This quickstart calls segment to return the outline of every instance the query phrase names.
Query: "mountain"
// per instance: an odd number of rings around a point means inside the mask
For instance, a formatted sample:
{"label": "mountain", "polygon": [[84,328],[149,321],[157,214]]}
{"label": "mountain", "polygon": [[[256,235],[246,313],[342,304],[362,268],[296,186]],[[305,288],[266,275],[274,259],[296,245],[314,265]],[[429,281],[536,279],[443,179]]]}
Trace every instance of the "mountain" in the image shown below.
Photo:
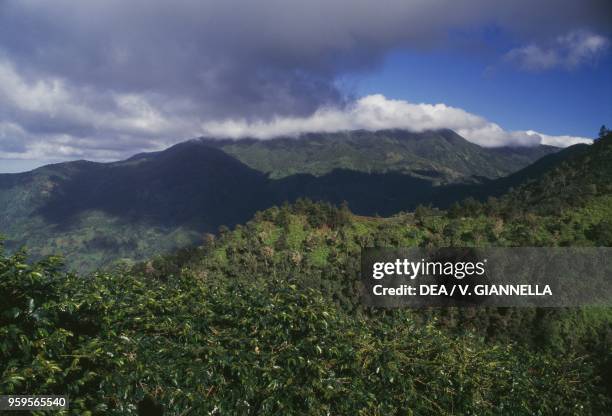
{"label": "mountain", "polygon": [[254,169],[268,173],[275,179],[303,173],[321,176],[336,169],[342,169],[370,173],[400,172],[442,183],[466,180],[472,177],[496,178],[510,174],[530,164],[544,155],[555,153],[559,149],[552,146],[484,148],[469,142],[453,131],[446,129],[416,133],[396,129],[392,130],[368,131],[363,130],[334,133],[312,133],[293,138],[280,138],[269,140],[244,139],[236,140],[199,139],[204,143],[221,149]]}
{"label": "mountain", "polygon": [[51,165],[26,173],[0,176],[0,228],[7,239],[7,246],[13,249],[24,243],[37,255],[61,253],[78,260],[73,264],[80,269],[90,269],[120,259],[142,258],[156,252],[162,252],[197,241],[202,230],[214,231],[221,224],[233,224],[246,220],[255,210],[265,207],[259,201],[258,191],[265,188],[267,181],[265,175],[246,166],[220,150],[191,143],[182,143],[147,159],[135,158],[120,162],[103,164],[81,161]]}
{"label": "mountain", "polygon": [[[202,247],[185,249],[176,254],[158,258],[151,262],[149,272],[165,274],[164,267],[208,270],[211,274],[216,266],[226,274],[235,265],[228,261],[230,253],[246,253],[264,249],[266,245],[274,249],[269,253],[289,275],[295,266],[286,262],[290,251],[303,253],[300,270],[329,264],[345,251],[358,250],[362,247],[408,247],[433,245],[441,247],[502,246],[517,246],[516,236],[530,239],[523,246],[612,246],[612,132],[604,138],[591,145],[576,145],[546,157],[513,175],[497,180],[505,185],[512,183],[517,185],[498,198],[481,203],[469,199],[458,203],[459,211],[422,207],[412,213],[401,213],[384,218],[355,215],[343,207],[303,200],[290,205],[271,208],[254,216],[249,222],[210,240]],[[357,293],[348,297],[339,290],[333,294],[335,299],[348,302],[347,309],[354,310],[360,303]],[[602,224],[609,228],[604,241],[591,232]],[[331,272],[327,277],[335,278]]]}
{"label": "mountain", "polygon": [[468,142],[453,132],[446,130],[416,134],[397,129],[370,133],[361,131],[326,135],[306,135],[297,139],[222,141],[199,139],[178,144],[164,151],[137,155],[124,161],[109,163],[80,161],[51,165],[21,174],[0,175],[0,233],[6,236],[9,250],[26,244],[36,256],[63,253],[71,260],[71,265],[82,270],[89,270],[121,260],[141,259],[200,241],[204,232],[215,232],[220,225],[232,226],[247,221],[256,211],[303,197],[339,204],[346,200],[355,212],[364,215],[386,215],[414,209],[417,205],[433,203],[443,208],[460,199],[476,188],[461,185],[479,183],[519,168],[540,156],[557,149],[546,147],[526,149],[485,149]]}
{"label": "mountain", "polygon": [[532,171],[540,171],[540,164],[528,170],[533,176],[527,180],[523,180],[520,185],[504,196],[503,200],[507,205],[511,204],[524,210],[550,214],[558,213],[563,209],[582,206],[585,202],[598,197],[608,196],[612,194],[612,134],[598,140],[592,146],[580,145],[573,146],[545,161],[550,167],[541,172],[539,176],[533,175]]}
{"label": "mountain", "polygon": [[542,158],[526,168],[506,177],[486,182],[479,185],[462,185],[450,186],[445,189],[445,194],[468,196],[484,201],[489,197],[500,197],[499,203],[505,211],[517,213],[529,212],[543,214],[559,214],[566,210],[582,206],[590,200],[609,196],[612,192],[612,139],[609,135],[589,145],[578,144]]}
{"label": "mountain", "polygon": [[573,160],[584,154],[589,154],[590,145],[582,144],[577,144],[551,154],[547,154],[532,164],[518,171],[507,176],[491,180],[484,180],[480,183],[474,184],[455,184],[443,188],[445,192],[439,192],[431,198],[434,205],[447,206],[449,200],[453,200],[457,201],[462,198],[471,197],[483,201],[490,197],[498,197],[507,193],[515,187],[538,180],[542,176],[562,165],[564,162]]}
{"label": "mountain", "polygon": [[82,212],[97,210],[131,221],[140,221],[154,224],[175,226],[183,223],[210,229],[225,223],[236,223],[251,214],[253,208],[259,208],[257,191],[266,187],[266,177],[217,149],[191,143],[183,143],[172,147],[150,159],[130,159],[124,162],[105,164],[79,163],[79,167],[68,178],[56,179],[55,190],[37,212],[50,222],[66,226]]}

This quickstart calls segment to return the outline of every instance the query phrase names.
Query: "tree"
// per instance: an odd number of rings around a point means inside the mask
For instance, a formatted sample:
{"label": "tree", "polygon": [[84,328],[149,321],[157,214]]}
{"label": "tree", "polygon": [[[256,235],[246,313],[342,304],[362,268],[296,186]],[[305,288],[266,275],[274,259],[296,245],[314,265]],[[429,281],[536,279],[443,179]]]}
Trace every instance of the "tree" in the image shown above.
{"label": "tree", "polygon": [[612,246],[612,221],[604,220],[594,225],[587,231],[587,237],[600,246]]}
{"label": "tree", "polygon": [[283,205],[280,209],[275,219],[275,224],[280,227],[281,227],[285,230],[288,230],[291,222],[291,209],[288,204],[283,204]]}
{"label": "tree", "polygon": [[340,228],[350,224],[352,215],[346,201],[343,201],[339,208],[335,208],[333,212],[332,218],[332,222],[331,224],[332,228]]}
{"label": "tree", "polygon": [[416,208],[414,212],[414,217],[416,224],[420,225],[424,225],[425,220],[430,214],[431,216],[431,207],[426,207],[420,204],[416,207]]}
{"label": "tree", "polygon": [[604,138],[611,133],[611,129],[610,131],[605,125],[602,125],[600,128],[598,136],[599,141],[600,140]]}

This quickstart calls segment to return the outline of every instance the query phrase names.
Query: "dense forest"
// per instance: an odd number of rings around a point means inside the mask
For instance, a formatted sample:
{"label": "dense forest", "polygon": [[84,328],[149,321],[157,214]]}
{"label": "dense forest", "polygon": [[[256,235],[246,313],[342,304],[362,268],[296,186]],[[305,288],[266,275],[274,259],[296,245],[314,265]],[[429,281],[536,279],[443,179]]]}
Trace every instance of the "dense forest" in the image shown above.
{"label": "dense forest", "polygon": [[71,400],[69,414],[159,414],[182,415],[210,414],[417,415],[594,415],[605,414],[612,404],[612,308],[553,309],[517,308],[469,308],[380,310],[364,308],[359,301],[359,254],[362,247],[559,246],[612,246],[612,136],[608,133],[587,149],[572,154],[536,178],[530,178],[501,197],[481,201],[470,198],[445,210],[424,206],[386,218],[353,214],[349,206],[301,200],[260,211],[247,223],[203,236],[203,244],[111,271],[79,276],[65,271],[58,256],[31,263],[25,250],[0,256],[0,298],[7,301],[0,307],[0,390],[6,394],[67,394]]}

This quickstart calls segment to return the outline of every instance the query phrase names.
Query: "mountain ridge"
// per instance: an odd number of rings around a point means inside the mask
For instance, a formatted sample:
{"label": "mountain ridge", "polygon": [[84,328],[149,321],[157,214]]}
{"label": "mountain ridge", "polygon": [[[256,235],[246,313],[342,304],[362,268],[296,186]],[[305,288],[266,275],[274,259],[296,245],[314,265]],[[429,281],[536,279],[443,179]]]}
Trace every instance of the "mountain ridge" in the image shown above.
{"label": "mountain ridge", "polygon": [[[232,226],[246,222],[257,211],[300,198],[327,201],[338,205],[346,200],[355,212],[365,215],[391,215],[397,212],[413,210],[417,205],[433,203],[443,208],[466,196],[466,188],[458,185],[482,183],[481,170],[469,175],[457,175],[458,167],[477,166],[484,153],[471,153],[477,146],[454,134],[446,132],[434,137],[434,150],[427,151],[430,135],[414,136],[411,132],[399,138],[386,137],[388,130],[377,136],[367,135],[341,146],[353,146],[355,158],[348,165],[359,165],[361,160],[370,153],[381,154],[405,145],[407,149],[394,169],[378,171],[382,157],[366,168],[352,169],[337,163],[335,156],[328,159],[333,169],[321,169],[317,175],[306,162],[299,167],[300,173],[276,177],[269,172],[253,167],[228,152],[223,143],[212,146],[205,140],[192,140],[180,143],[160,152],[136,156],[122,161],[106,163],[79,161],[50,165],[25,173],[0,176],[0,231],[6,235],[8,247],[14,249],[24,243],[38,256],[62,252],[75,260],[77,268],[89,270],[119,259],[143,259],[154,254],[201,241],[203,233],[216,231],[220,225]],[[297,153],[321,143],[336,145],[329,137],[316,135],[313,142],[278,141],[266,142],[264,146],[281,146],[281,156],[289,144],[297,146]],[[431,154],[432,158],[454,152],[448,146],[458,145],[457,155],[422,164],[421,157],[406,157],[416,144],[421,146],[421,155]],[[444,163],[453,163],[458,160],[460,164],[445,170],[437,167]],[[322,150],[307,157],[328,153],[324,145]]]}
{"label": "mountain ridge", "polygon": [[[227,139],[223,140],[204,138],[198,140],[211,146],[220,148],[257,170],[269,173],[275,179],[298,173],[309,173],[319,176],[337,168],[343,168],[374,173],[397,171],[408,173],[414,170],[438,170],[445,174],[447,184],[471,176],[494,178],[508,174],[526,166],[544,155],[556,152],[558,148],[540,145],[518,150],[512,147],[496,148],[485,148],[468,141],[450,129],[433,130],[417,133],[399,129],[384,129],[376,131],[358,130],[333,133],[308,133],[294,138],[286,137],[264,140],[249,138],[235,140]],[[297,151],[299,156],[290,154]],[[379,153],[371,153],[376,148]]]}

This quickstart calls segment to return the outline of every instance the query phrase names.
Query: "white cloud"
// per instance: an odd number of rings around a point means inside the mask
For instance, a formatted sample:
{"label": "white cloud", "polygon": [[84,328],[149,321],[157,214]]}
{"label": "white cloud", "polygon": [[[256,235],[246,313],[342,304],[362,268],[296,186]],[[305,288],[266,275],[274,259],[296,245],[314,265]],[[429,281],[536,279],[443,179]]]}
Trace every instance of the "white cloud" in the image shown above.
{"label": "white cloud", "polygon": [[106,92],[102,94],[83,88],[70,87],[62,78],[37,78],[33,81],[28,80],[9,63],[0,59],[0,159],[49,160],[91,159],[100,161],[121,159],[138,152],[162,149],[177,142],[200,135],[209,135],[219,137],[254,137],[263,139],[280,136],[294,136],[308,132],[332,132],[358,129],[375,130],[397,128],[419,131],[446,128],[452,129],[476,144],[491,147],[507,145],[528,146],[541,143],[564,147],[579,142],[591,142],[585,138],[566,136],[551,136],[529,131],[506,131],[496,124],[462,109],[441,104],[416,104],[401,100],[393,100],[380,95],[365,96],[344,106],[324,106],[307,116],[288,116],[262,120],[229,119],[209,121],[203,116],[193,115],[194,104],[188,101],[166,100],[162,103],[144,94]]}
{"label": "white cloud", "polygon": [[398,128],[418,132],[435,129],[451,128],[471,142],[486,147],[515,146],[530,146],[542,144],[564,147],[578,143],[591,143],[592,139],[570,136],[554,136],[538,133],[532,130],[524,131],[506,131],[496,124],[462,109],[441,104],[416,104],[401,100],[390,99],[378,94],[366,96],[343,108],[335,107],[321,108],[309,117],[279,117],[269,121],[257,121],[251,122],[241,119],[232,119],[202,123],[202,129],[206,135],[218,137],[235,138],[249,137],[267,139],[282,136],[295,136],[309,132],[333,132],[359,129],[374,130]]}
{"label": "white cloud", "polygon": [[578,30],[569,32],[565,35],[557,37],[554,42],[546,46],[531,44],[510,50],[504,57],[504,61],[514,64],[523,70],[536,71],[548,70],[555,68],[562,68],[571,70],[583,65],[593,63],[608,47],[610,42],[607,38],[587,31]]}
{"label": "white cloud", "polygon": [[594,141],[591,139],[584,138],[566,135],[562,135],[554,136],[548,135],[531,130],[529,130],[523,133],[532,137],[536,137],[541,140],[541,144],[553,146],[558,147],[566,147],[570,145],[577,144],[590,144]]}
{"label": "white cloud", "polygon": [[39,77],[32,81],[25,79],[10,62],[0,59],[0,159],[65,159],[87,158],[97,160],[110,160],[124,157],[132,152],[162,148],[182,138],[190,138],[193,132],[198,130],[199,120],[179,117],[176,113],[168,115],[151,103],[147,96],[140,94],[90,91],[86,88],[73,88],[61,78]]}
{"label": "white cloud", "polygon": [[7,107],[13,111],[34,117],[42,116],[59,121],[65,121],[73,125],[82,124],[107,130],[135,134],[157,134],[170,128],[169,122],[151,106],[143,96],[131,94],[108,94],[109,107],[103,110],[93,108],[93,103],[88,102],[89,95],[87,90],[71,89],[61,78],[39,78],[34,82],[29,83],[21,77],[10,63],[0,60],[0,108]]}

